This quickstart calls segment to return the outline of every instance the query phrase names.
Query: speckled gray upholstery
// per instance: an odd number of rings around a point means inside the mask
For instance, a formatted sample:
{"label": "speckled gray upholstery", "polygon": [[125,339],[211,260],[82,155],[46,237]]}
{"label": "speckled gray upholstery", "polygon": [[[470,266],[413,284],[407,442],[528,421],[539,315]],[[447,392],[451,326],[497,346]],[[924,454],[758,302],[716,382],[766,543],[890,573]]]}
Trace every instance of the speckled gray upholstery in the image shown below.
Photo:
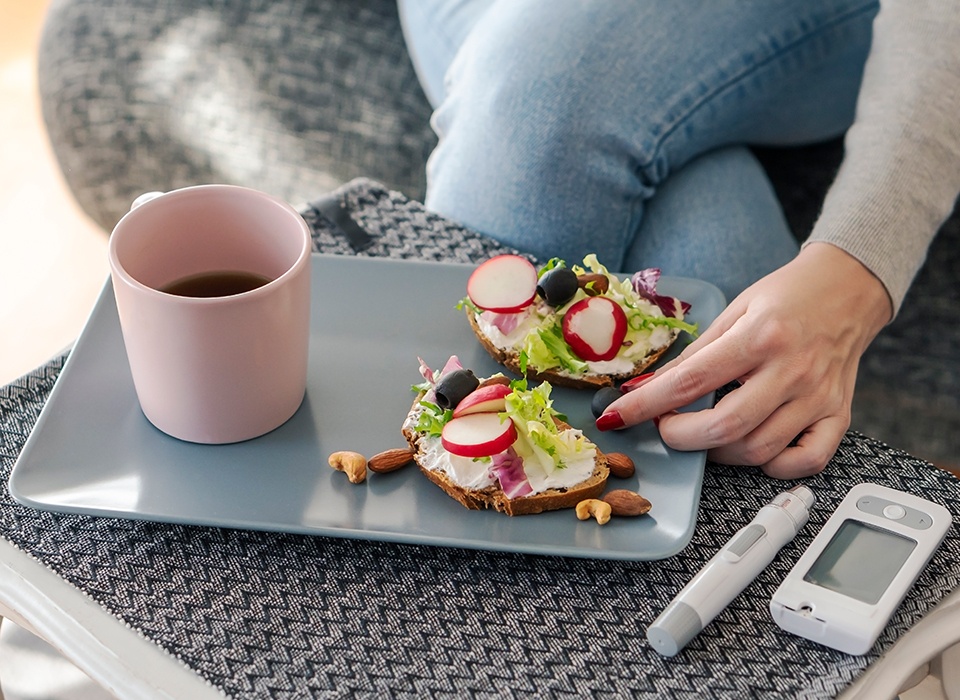
{"label": "speckled gray upholstery", "polygon": [[[237,183],[268,191],[297,205],[359,176],[372,178],[414,199],[423,199],[425,159],[436,141],[428,125],[430,111],[406,53],[393,0],[338,1],[334,0],[159,2],[143,0],[53,0],[44,30],[38,64],[42,106],[54,152],[81,207],[108,231],[139,193],[205,182]],[[942,464],[960,464],[960,243],[960,221],[956,214],[946,224],[897,321],[884,331],[864,359],[855,405],[854,427],[900,448]],[[837,142],[804,149],[759,151],[798,237],[808,233],[839,160],[842,145]]]}
{"label": "speckled gray upholstery", "polygon": [[359,176],[369,176],[416,199],[423,198],[425,159],[436,141],[428,123],[430,112],[406,53],[393,0],[342,2],[335,0],[160,2],[149,0],[53,0],[44,28],[38,62],[43,113],[55,152],[69,184],[84,211],[109,231],[138,193],[206,182],[220,182],[249,185],[299,203]]}

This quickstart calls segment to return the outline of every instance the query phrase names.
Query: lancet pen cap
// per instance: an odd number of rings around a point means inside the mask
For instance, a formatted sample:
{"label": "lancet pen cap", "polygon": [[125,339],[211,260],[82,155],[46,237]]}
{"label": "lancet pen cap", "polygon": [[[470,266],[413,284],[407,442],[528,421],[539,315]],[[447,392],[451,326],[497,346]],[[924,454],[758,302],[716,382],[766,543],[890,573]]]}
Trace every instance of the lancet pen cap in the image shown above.
{"label": "lancet pen cap", "polygon": [[702,631],[703,626],[699,616],[695,609],[682,601],[672,602],[646,631],[647,639],[657,652],[663,656],[670,657],[674,656]]}

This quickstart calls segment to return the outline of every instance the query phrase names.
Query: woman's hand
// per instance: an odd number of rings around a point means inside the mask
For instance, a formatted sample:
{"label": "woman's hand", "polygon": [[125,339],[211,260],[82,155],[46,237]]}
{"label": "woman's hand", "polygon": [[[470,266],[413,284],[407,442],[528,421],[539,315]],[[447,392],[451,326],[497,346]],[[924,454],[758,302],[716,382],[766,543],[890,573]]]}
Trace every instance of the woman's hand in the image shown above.
{"label": "woman's hand", "polygon": [[[892,316],[892,306],[883,284],[856,259],[828,243],[811,243],[793,261],[751,286],[732,302],[708,328],[676,358],[646,380],[638,381],[597,420],[601,430],[655,419],[665,444],[679,450],[709,449],[709,457],[715,462],[759,466],[770,476],[789,480],[820,472],[833,455],[850,423],[851,405],[859,359],[871,341]],[[741,384],[710,409],[676,414],[675,410],[735,380]]]}

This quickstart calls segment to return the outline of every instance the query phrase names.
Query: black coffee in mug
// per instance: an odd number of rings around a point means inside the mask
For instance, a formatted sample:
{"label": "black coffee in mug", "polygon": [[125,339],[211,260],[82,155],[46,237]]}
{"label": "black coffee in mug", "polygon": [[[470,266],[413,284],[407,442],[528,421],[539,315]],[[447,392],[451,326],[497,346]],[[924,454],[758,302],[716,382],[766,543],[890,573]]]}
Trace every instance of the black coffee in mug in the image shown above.
{"label": "black coffee in mug", "polygon": [[206,272],[188,276],[174,281],[162,287],[160,291],[177,296],[206,298],[230,296],[254,290],[270,282],[270,278],[255,273],[228,270]]}

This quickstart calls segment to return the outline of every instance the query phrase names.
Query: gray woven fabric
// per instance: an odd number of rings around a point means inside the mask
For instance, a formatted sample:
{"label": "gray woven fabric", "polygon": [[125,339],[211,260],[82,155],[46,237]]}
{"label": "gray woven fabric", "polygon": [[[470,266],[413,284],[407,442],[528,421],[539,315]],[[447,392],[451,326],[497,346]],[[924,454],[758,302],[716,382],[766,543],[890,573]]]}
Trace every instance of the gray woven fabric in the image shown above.
{"label": "gray woven fabric", "polygon": [[[905,489],[941,503],[960,516],[960,481],[924,462],[859,434],[849,433],[825,473],[805,481],[821,498],[808,526],[737,600],[677,657],[664,660],[644,640],[644,630],[677,591],[736,530],[785,485],[749,469],[707,464],[696,531],[690,544],[679,555],[657,562],[612,562],[405,545],[109,519],[39,511],[16,504],[4,488],[0,494],[0,535],[26,550],[129,625],[229,695],[238,698],[472,697],[717,698],[831,698],[960,581],[960,533],[955,525],[870,655],[852,658],[778,631],[767,611],[770,595],[843,495],[854,483],[869,481]],[[304,211],[318,249],[327,252],[405,258],[476,261],[500,250],[499,245],[427,212],[419,204],[368,180],[359,180]],[[0,478],[4,483],[62,367],[63,357],[0,390]],[[339,212],[358,225],[364,237],[351,236],[333,222]]]}

